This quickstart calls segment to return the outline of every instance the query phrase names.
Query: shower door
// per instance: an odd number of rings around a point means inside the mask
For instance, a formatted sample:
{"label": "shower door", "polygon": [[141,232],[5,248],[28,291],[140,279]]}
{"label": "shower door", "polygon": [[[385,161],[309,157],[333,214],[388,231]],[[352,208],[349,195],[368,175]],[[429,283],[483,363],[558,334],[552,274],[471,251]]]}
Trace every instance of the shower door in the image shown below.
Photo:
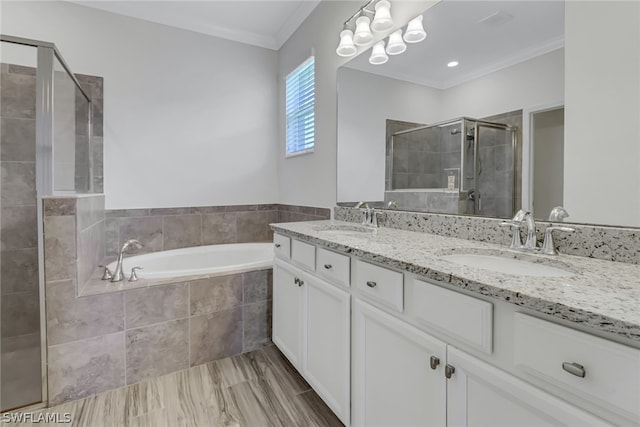
{"label": "shower door", "polygon": [[511,218],[514,213],[516,196],[515,191],[515,129],[505,125],[483,122],[478,121],[475,127],[475,179],[476,185],[474,201],[475,214],[490,217]]}

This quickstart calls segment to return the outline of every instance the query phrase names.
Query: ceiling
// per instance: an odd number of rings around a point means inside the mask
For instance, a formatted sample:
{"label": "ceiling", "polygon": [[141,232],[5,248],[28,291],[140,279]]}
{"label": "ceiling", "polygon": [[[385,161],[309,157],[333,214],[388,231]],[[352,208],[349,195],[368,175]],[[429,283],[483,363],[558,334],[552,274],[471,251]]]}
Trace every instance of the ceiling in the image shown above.
{"label": "ceiling", "polygon": [[120,1],[115,0],[99,1],[71,1],[77,4],[139,19],[171,26],[274,50],[278,50],[318,5],[321,0],[240,0],[160,1],[154,0]]}
{"label": "ceiling", "polygon": [[[425,12],[423,23],[428,37],[420,43],[408,45],[407,51],[397,56],[390,56],[388,63],[381,65],[371,65],[368,61],[371,52],[366,51],[348,63],[347,67],[371,73],[441,89],[445,89],[554,50],[564,46],[564,1],[525,1],[521,0],[485,1],[444,0]],[[459,61],[459,66],[452,68],[446,67],[450,61]]]}

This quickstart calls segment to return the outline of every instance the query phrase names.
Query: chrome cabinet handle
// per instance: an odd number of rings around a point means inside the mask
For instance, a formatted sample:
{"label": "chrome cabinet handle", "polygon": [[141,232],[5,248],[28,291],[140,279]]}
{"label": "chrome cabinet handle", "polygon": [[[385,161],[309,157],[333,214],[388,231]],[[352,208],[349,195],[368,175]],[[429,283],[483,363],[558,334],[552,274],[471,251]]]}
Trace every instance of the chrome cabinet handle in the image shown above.
{"label": "chrome cabinet handle", "polygon": [[431,356],[430,359],[430,368],[433,370],[435,370],[440,363],[440,359],[439,358],[435,356]]}
{"label": "chrome cabinet handle", "polygon": [[303,280],[299,280],[298,282],[298,286],[300,287],[304,285],[304,281]]}
{"label": "chrome cabinet handle", "polygon": [[281,244],[277,243],[275,245],[276,248],[280,248],[281,246]]}
{"label": "chrome cabinet handle", "polygon": [[375,288],[377,285],[377,283],[373,281],[368,281],[367,280],[366,285],[371,288]]}
{"label": "chrome cabinet handle", "polygon": [[295,277],[294,280],[294,284],[298,284],[299,286],[300,280],[298,277]]}
{"label": "chrome cabinet handle", "polygon": [[332,265],[330,264],[324,264],[324,268],[328,270],[332,268]]}
{"label": "chrome cabinet handle", "polygon": [[450,379],[455,372],[455,367],[449,364],[445,365],[445,377],[448,379]]}
{"label": "chrome cabinet handle", "polygon": [[581,378],[584,378],[586,374],[586,370],[585,370],[584,366],[574,362],[573,363],[567,362],[563,362],[562,367],[563,370],[571,374]]}

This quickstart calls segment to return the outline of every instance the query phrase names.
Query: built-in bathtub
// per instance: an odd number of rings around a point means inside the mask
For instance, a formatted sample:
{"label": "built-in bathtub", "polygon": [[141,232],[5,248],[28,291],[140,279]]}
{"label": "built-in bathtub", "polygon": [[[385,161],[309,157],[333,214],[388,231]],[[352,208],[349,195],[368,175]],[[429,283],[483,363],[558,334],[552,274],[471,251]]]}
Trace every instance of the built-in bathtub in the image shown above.
{"label": "built-in bathtub", "polygon": [[[240,273],[253,270],[257,270],[271,267],[273,263],[273,248],[271,243],[236,243],[193,247],[164,251],[126,257],[123,263],[123,271],[127,281],[133,267],[142,267],[136,273],[139,278],[148,280],[192,276],[214,276]],[[108,267],[113,272],[117,264],[113,261]]]}

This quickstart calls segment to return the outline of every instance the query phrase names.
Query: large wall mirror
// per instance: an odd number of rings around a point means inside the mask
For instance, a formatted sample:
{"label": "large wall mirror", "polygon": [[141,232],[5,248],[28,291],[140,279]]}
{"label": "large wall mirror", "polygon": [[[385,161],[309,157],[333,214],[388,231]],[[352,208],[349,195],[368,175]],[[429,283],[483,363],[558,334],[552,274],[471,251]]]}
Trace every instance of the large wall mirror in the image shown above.
{"label": "large wall mirror", "polygon": [[361,53],[338,70],[338,111],[337,202],[343,206],[365,201],[396,209],[507,218],[520,208],[533,211],[536,218],[545,220],[554,206],[564,206],[570,215],[565,221],[572,222],[640,227],[640,2],[610,1],[471,1],[443,0],[422,13],[427,37],[381,65],[369,64],[370,50]]}

